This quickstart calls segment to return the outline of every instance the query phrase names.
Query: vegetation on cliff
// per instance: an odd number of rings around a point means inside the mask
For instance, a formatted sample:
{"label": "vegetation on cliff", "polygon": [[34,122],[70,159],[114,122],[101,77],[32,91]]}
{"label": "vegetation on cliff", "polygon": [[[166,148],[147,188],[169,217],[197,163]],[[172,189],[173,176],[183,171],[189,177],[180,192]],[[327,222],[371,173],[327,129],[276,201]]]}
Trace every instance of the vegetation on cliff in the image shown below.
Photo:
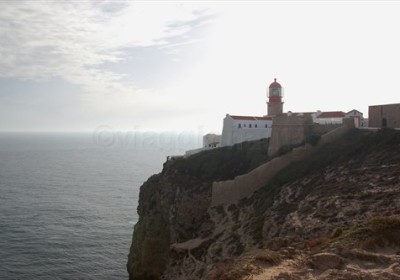
{"label": "vegetation on cliff", "polygon": [[268,142],[266,138],[261,140],[249,141],[234,145],[201,152],[193,155],[186,159],[177,160],[171,167],[181,173],[185,173],[194,178],[207,182],[219,181],[231,179],[237,176],[248,172],[269,160],[267,153],[268,147]]}
{"label": "vegetation on cliff", "polygon": [[[400,163],[400,157],[399,149],[400,139],[400,132],[392,129],[384,129],[374,133],[369,131],[355,130],[350,131],[343,137],[334,142],[323,145],[318,152],[303,160],[294,162],[282,170],[263,188],[250,198],[250,201],[242,201],[246,204],[254,204],[255,223],[254,229],[261,239],[262,237],[262,227],[264,223],[264,212],[274,203],[276,194],[279,193],[284,185],[299,179],[313,175],[317,175],[315,182],[307,183],[307,189],[299,200],[305,197],[309,191],[320,190],[326,193],[331,188],[326,188],[324,184],[320,181],[322,172],[328,167],[331,169],[340,166],[343,170],[345,167],[349,175],[351,169],[356,169],[360,164],[367,163],[373,168],[385,164]],[[342,183],[338,183],[336,188],[331,189],[334,193],[340,189],[344,193],[357,191],[356,187]],[[285,204],[281,206],[283,216],[291,212],[294,205]],[[361,190],[362,186],[358,189]]]}

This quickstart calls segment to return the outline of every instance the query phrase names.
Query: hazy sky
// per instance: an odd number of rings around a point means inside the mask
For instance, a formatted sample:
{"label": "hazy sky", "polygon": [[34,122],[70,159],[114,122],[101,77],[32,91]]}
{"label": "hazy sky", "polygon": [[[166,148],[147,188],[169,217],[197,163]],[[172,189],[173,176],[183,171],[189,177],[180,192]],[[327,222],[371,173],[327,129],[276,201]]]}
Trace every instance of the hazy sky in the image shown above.
{"label": "hazy sky", "polygon": [[335,110],[348,111],[355,108],[367,114],[369,105],[400,102],[400,16],[400,1],[264,1],[178,2],[94,1],[36,1],[0,1],[0,131],[93,131],[102,126],[107,126],[115,130],[168,131],[221,131],[224,114],[266,115],[266,89],[275,77],[284,86],[284,110],[298,111]]}

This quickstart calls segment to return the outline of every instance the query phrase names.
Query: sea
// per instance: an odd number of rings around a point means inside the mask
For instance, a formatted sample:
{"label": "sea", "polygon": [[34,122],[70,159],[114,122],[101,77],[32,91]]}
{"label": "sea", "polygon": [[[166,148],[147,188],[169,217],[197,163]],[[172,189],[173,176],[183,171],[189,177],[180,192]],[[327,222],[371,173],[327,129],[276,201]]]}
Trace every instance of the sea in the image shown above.
{"label": "sea", "polygon": [[163,133],[144,132],[138,133],[106,131],[90,133],[0,133],[0,279],[69,279],[128,279],[126,264],[132,237],[133,227],[138,220],[137,209],[140,186],[153,174],[160,172],[168,155],[179,155],[190,149],[201,146],[199,137],[196,133],[188,132],[177,133],[173,132]]}

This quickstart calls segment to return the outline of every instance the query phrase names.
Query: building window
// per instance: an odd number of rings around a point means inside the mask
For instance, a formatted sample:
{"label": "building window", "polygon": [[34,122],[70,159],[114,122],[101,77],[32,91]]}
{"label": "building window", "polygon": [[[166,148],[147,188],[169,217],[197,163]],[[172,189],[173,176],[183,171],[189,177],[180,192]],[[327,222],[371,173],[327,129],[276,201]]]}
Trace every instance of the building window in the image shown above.
{"label": "building window", "polygon": [[255,124],[255,128],[257,128],[257,124]]}
{"label": "building window", "polygon": [[241,124],[239,122],[238,127],[239,128],[241,128]]}
{"label": "building window", "polygon": [[249,124],[249,128],[252,128],[252,124]]}
{"label": "building window", "polygon": [[268,124],[265,124],[265,128],[268,128]]}

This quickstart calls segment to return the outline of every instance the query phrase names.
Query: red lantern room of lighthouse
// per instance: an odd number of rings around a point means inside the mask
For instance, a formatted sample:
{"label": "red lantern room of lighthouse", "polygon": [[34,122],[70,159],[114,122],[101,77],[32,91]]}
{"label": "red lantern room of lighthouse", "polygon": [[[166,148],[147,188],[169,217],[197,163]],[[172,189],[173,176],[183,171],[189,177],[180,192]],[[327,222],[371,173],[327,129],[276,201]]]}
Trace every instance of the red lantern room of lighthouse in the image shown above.
{"label": "red lantern room of lighthouse", "polygon": [[267,115],[270,116],[274,116],[282,113],[283,111],[283,103],[282,99],[283,95],[283,90],[282,86],[278,83],[276,78],[275,78],[273,83],[271,83],[268,89],[268,95],[267,93],[268,98],[267,105]]}

